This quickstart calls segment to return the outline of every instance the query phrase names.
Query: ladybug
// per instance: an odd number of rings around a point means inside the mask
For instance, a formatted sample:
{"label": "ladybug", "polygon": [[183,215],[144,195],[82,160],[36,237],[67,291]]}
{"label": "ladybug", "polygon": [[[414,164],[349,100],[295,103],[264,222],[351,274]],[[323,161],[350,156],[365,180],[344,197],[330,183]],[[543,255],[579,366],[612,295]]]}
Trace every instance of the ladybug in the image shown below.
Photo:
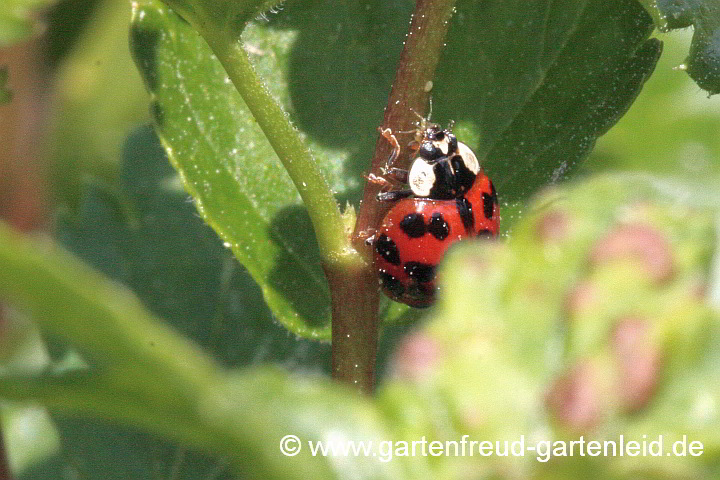
{"label": "ladybug", "polygon": [[459,240],[471,237],[496,237],[499,229],[499,208],[496,191],[489,177],[485,174],[471,149],[456,139],[449,128],[443,129],[435,124],[428,124],[416,132],[415,157],[408,171],[390,167],[401,149],[390,129],[381,130],[382,135],[389,140],[394,148],[381,177],[370,175],[368,180],[391,188],[397,183],[407,184],[408,189],[383,191],[376,196],[379,201],[395,202],[370,241],[374,247],[375,264],[382,289],[389,298],[418,308],[427,307],[433,303],[436,291],[435,278],[436,267],[451,244]]}

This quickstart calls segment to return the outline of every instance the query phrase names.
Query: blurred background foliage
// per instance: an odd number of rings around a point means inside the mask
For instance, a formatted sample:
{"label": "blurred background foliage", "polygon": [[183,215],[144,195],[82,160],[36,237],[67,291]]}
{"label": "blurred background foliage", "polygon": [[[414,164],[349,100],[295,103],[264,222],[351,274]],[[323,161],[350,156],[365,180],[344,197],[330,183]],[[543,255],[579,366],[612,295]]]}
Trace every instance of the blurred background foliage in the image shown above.
{"label": "blurred background foliage", "polygon": [[[211,351],[226,365],[238,366],[271,360],[297,370],[322,371],[328,367],[329,346],[297,339],[269,320],[271,315],[258,293],[258,288],[213,233],[195,214],[148,125],[148,96],[130,56],[128,46],[129,2],[112,0],[64,0],[56,3],[39,0],[12,0],[0,7],[0,67],[8,66],[12,102],[0,108],[0,212],[10,222],[27,229],[53,224],[57,240],[106,274],[131,286],[151,308]],[[690,180],[720,175],[720,95],[710,98],[682,71],[675,69],[686,57],[691,38],[691,30],[656,34],[666,45],[655,72],[628,113],[602,138],[580,169],[581,175],[618,170],[670,173]],[[2,426],[13,470],[22,474],[17,478],[218,478],[228,475],[224,466],[138,432],[105,424],[49,415],[43,409],[3,406]],[[70,364],[77,361],[62,345],[44,344],[32,324],[19,312],[4,307],[3,369],[41,369],[50,362]],[[408,327],[388,327],[382,340],[383,359]],[[370,158],[372,142],[368,140],[360,153]],[[197,318],[216,318],[218,322],[199,326]],[[4,78],[0,69],[0,104],[4,94]],[[37,14],[37,6],[46,6],[46,14]],[[41,21],[27,21],[29,13]],[[195,283],[187,280],[195,272]]]}

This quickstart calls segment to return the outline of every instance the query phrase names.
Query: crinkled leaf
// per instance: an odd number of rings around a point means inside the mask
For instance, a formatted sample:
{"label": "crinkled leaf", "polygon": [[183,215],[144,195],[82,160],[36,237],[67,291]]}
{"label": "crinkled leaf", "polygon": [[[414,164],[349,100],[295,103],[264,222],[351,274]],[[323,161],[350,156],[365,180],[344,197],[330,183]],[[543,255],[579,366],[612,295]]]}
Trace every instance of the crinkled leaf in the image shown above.
{"label": "crinkled leaf", "polygon": [[0,47],[8,45],[12,43],[20,41],[38,31],[37,18],[37,11],[54,3],[56,0],[4,0],[0,5]]}
{"label": "crinkled leaf", "polygon": [[[578,478],[716,478],[720,467],[720,410],[713,408],[720,400],[720,315],[711,306],[718,280],[717,218],[720,207],[718,177],[700,183],[642,175],[605,175],[547,191],[531,204],[530,213],[516,223],[508,242],[467,242],[452,251],[440,273],[443,290],[429,321],[406,338],[393,359],[394,378],[382,386],[376,397],[394,419],[397,434],[406,439],[425,435],[443,439],[473,438],[498,440],[501,453],[505,441],[525,451],[525,455],[442,455],[433,464],[436,479],[455,479],[470,471],[482,471],[485,478],[573,479]],[[599,455],[592,459],[556,453],[554,441],[583,438],[599,442],[655,441],[664,436],[662,455]],[[703,443],[702,457],[673,456],[672,443],[685,437]]]}
{"label": "crinkled leaf", "polygon": [[720,3],[715,0],[639,0],[652,15],[658,27],[664,31],[694,26],[694,32],[689,54],[684,63],[687,72],[699,86],[711,94],[720,93]]}

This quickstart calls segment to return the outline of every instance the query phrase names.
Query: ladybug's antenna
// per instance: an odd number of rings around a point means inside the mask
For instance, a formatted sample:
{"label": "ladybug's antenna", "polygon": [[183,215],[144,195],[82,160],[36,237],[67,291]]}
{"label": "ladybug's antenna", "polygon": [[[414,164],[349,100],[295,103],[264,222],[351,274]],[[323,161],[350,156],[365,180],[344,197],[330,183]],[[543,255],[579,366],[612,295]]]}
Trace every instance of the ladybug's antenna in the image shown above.
{"label": "ladybug's antenna", "polygon": [[429,118],[424,117],[418,113],[418,112],[411,108],[410,107],[410,111],[417,116],[419,120],[418,123],[418,124],[423,125],[427,122],[428,122]]}
{"label": "ladybug's antenna", "polygon": [[426,121],[427,121],[429,124],[431,119],[433,106],[432,100],[432,96],[430,94],[429,99],[429,110]]}

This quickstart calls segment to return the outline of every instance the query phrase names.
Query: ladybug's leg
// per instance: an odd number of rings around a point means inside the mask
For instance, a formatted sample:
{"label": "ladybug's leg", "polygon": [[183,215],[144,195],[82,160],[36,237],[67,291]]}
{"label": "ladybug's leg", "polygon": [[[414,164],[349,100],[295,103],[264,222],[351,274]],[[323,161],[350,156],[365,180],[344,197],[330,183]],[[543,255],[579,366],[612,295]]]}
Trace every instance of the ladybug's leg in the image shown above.
{"label": "ladybug's leg", "polygon": [[393,148],[391,153],[386,162],[385,168],[383,173],[390,171],[393,163],[398,157],[400,153],[401,149],[400,145],[395,136],[390,128],[384,128],[379,127],[379,130],[382,136],[388,140]]}
{"label": "ladybug's leg", "polygon": [[368,228],[367,230],[360,231],[358,234],[358,238],[363,239],[365,244],[370,246],[374,245],[377,237],[377,233],[376,229],[372,228]]}
{"label": "ladybug's leg", "polygon": [[378,185],[382,188],[389,189],[393,187],[393,183],[383,176],[379,176],[371,173],[366,176],[368,181],[374,184]]}
{"label": "ladybug's leg", "polygon": [[386,176],[391,178],[399,183],[404,184],[408,184],[408,177],[409,173],[408,170],[395,168],[391,168],[386,171]]}
{"label": "ladybug's leg", "polygon": [[394,183],[404,184],[408,184],[408,171],[403,169],[391,168],[390,170],[385,172],[382,176],[376,175],[371,173],[365,176],[368,181],[384,188],[390,188],[394,186]]}
{"label": "ladybug's leg", "polygon": [[393,190],[395,191],[382,192],[377,194],[377,200],[383,202],[393,202],[410,196],[414,193],[410,190]]}

